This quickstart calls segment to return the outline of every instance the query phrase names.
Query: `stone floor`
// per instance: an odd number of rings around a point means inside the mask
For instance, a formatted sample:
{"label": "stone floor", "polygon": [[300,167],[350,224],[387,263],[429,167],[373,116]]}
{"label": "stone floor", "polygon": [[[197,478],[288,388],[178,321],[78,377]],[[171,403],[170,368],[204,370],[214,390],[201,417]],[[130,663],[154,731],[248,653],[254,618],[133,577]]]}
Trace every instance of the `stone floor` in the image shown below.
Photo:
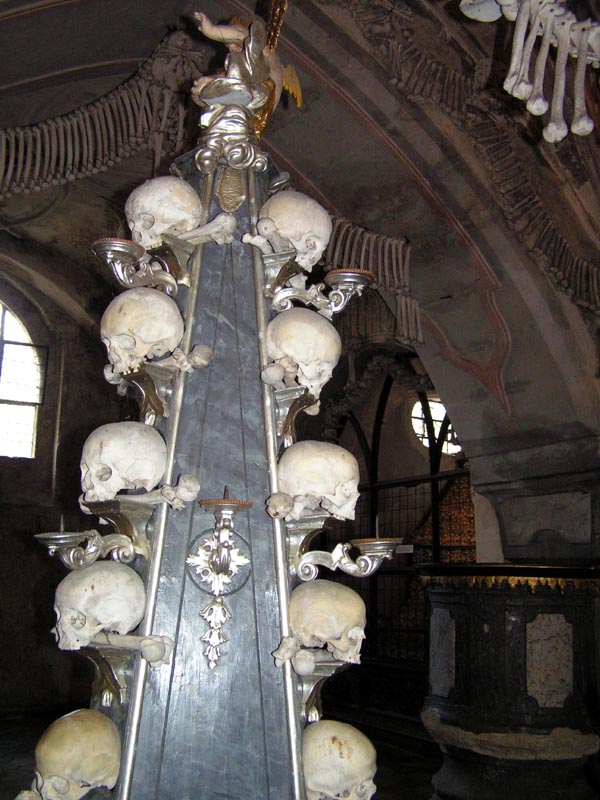
{"label": "stone floor", "polygon": [[[372,716],[355,715],[344,719],[358,727],[372,739],[378,752],[378,771],[375,779],[378,787],[375,800],[399,800],[406,797],[412,800],[429,800],[432,793],[430,781],[441,762],[440,752],[436,745],[426,739],[420,726],[396,720],[385,720]],[[13,800],[19,791],[29,786],[33,777],[33,752],[38,737],[51,721],[57,717],[60,713],[50,717],[41,715],[24,719],[16,715],[0,720],[0,800]],[[93,796],[106,797],[108,793],[100,792]]]}

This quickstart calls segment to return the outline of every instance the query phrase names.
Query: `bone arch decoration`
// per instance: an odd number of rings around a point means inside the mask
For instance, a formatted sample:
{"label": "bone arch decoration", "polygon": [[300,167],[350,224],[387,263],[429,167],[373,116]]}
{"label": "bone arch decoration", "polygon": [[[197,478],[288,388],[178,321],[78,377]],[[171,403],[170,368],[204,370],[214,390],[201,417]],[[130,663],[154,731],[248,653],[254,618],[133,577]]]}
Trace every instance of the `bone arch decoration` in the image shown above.
{"label": "bone arch decoration", "polygon": [[[335,5],[347,7],[362,34],[369,43],[374,57],[387,73],[390,86],[409,100],[418,104],[434,105],[449,115],[457,127],[467,135],[479,152],[495,189],[495,196],[508,225],[521,242],[530,258],[549,279],[557,290],[567,295],[576,305],[594,314],[600,314],[600,266],[576,254],[555,224],[543,200],[528,177],[528,166],[517,147],[519,123],[507,116],[507,102],[499,96],[476,94],[483,83],[483,76],[489,63],[486,59],[477,60],[465,53],[465,70],[472,61],[473,77],[461,76],[459,71],[440,61],[438,55],[445,50],[442,42],[437,50],[423,51],[422,40],[416,39],[415,12],[400,3],[374,9],[370,0],[333,0]],[[439,33],[441,12],[432,5],[422,10],[433,17]],[[427,47],[436,47],[430,42]]]}
{"label": "bone arch decoration", "polygon": [[[590,20],[578,21],[574,13],[567,8],[565,0],[462,0],[460,6],[466,16],[478,18],[477,13],[473,16],[472,11],[484,7],[487,13],[485,18],[493,21],[502,15],[515,23],[510,65],[502,88],[516,98],[527,102],[527,111],[535,115],[542,115],[550,108],[550,118],[543,131],[544,138],[551,143],[560,142],[567,134],[569,129],[564,117],[564,107],[567,67],[569,55],[577,61],[573,84],[574,106],[570,131],[577,135],[589,135],[595,126],[587,112],[585,96],[585,73],[588,62],[597,69],[600,65],[600,25]],[[544,82],[550,45],[557,49],[551,105],[544,96]],[[534,47],[539,37],[540,43],[534,67],[533,62]]]}
{"label": "bone arch decoration", "polygon": [[192,39],[183,33],[173,33],[166,37],[151,57],[142,63],[133,77],[103,97],[72,112],[26,127],[8,128],[0,131],[0,200],[17,193],[29,193],[105,171],[124,158],[144,149],[153,148],[155,168],[163,155],[178,153],[182,148],[186,137],[185,123],[188,97],[178,90],[194,76],[199,75],[205,59],[204,51],[192,50]]}
{"label": "bone arch decoration", "polygon": [[385,293],[390,293],[394,295],[398,331],[395,332],[406,344],[413,345],[422,343],[423,339],[418,301],[410,295],[409,267],[410,261],[410,242],[405,238],[395,238],[372,232],[343,218],[333,218],[333,226],[325,256],[325,262],[328,269],[352,269],[357,268],[371,271],[375,276],[375,286],[385,299]]}

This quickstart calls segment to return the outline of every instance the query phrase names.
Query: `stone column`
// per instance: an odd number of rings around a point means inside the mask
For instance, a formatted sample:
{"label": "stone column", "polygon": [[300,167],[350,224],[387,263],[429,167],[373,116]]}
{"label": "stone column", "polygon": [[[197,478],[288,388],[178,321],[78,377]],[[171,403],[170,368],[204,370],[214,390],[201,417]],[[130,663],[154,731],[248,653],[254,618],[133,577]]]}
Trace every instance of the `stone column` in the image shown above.
{"label": "stone column", "polygon": [[[168,442],[174,439],[175,475],[185,472],[197,475],[201,482],[200,498],[219,499],[227,486],[231,497],[248,503],[235,517],[232,557],[238,559],[234,577],[221,596],[222,605],[211,610],[210,582],[203,582],[187,559],[197,554],[215,526],[215,515],[196,502],[168,515],[164,531],[152,632],[171,636],[176,644],[169,664],[156,669],[138,667],[127,731],[125,762],[117,797],[135,800],[217,800],[221,798],[252,800],[295,798],[298,773],[291,750],[298,719],[291,714],[285,687],[285,671],[276,667],[271,654],[281,639],[281,603],[288,603],[277,574],[275,528],[264,506],[270,493],[268,452],[259,357],[259,331],[251,245],[242,244],[241,235],[250,229],[248,171],[237,172],[243,201],[236,213],[237,228],[232,245],[205,244],[195,266],[199,271],[198,297],[182,288],[176,298],[184,308],[194,302],[192,345],[201,344],[211,347],[214,359],[208,368],[187,375],[176,434],[173,438],[171,416],[160,423]],[[195,168],[192,153],[176,162],[177,169],[205,199],[207,178]],[[214,197],[206,213],[209,219],[223,211]],[[218,185],[223,167],[219,166],[213,179]]]}

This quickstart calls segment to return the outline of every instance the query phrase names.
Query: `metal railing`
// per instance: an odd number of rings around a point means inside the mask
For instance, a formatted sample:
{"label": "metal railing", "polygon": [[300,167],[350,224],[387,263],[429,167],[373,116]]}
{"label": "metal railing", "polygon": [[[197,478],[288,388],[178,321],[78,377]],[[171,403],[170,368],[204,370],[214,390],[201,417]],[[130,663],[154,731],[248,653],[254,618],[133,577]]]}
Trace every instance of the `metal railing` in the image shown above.
{"label": "metal railing", "polygon": [[387,562],[370,579],[358,579],[333,573],[326,578],[344,582],[361,595],[367,607],[367,637],[363,646],[361,667],[352,667],[327,683],[326,702],[345,704],[349,696],[362,707],[411,716],[418,715],[427,687],[429,609],[424,589],[416,571],[418,565],[426,563],[471,563],[475,561],[474,514],[468,470],[461,469],[431,476],[418,476],[409,480],[383,481],[362,487],[354,522],[330,522],[314,546],[319,549],[330,549],[340,541],[376,535],[371,521],[373,508],[377,508],[377,534],[382,537],[400,537],[414,546],[414,554]]}

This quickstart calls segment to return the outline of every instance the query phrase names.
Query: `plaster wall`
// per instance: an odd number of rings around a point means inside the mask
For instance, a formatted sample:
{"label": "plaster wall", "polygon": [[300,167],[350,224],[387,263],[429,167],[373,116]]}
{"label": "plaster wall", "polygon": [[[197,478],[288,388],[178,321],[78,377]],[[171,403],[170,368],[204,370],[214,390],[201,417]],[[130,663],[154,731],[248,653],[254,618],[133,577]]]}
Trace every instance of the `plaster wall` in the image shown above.
{"label": "plaster wall", "polygon": [[48,371],[44,403],[39,412],[39,424],[35,460],[0,457],[0,523],[4,569],[0,589],[0,714],[49,708],[72,708],[88,703],[92,676],[91,666],[84,655],[59,651],[51,631],[55,621],[53,609],[55,587],[66,574],[66,568],[33,538],[34,534],[56,530],[84,530],[93,527],[79,509],[79,461],[82,444],[89,433],[98,425],[119,419],[121,405],[103,379],[104,354],[98,341],[62,310],[52,299],[12,276],[12,280],[0,279],[0,298],[25,324],[34,342],[48,346]]}

